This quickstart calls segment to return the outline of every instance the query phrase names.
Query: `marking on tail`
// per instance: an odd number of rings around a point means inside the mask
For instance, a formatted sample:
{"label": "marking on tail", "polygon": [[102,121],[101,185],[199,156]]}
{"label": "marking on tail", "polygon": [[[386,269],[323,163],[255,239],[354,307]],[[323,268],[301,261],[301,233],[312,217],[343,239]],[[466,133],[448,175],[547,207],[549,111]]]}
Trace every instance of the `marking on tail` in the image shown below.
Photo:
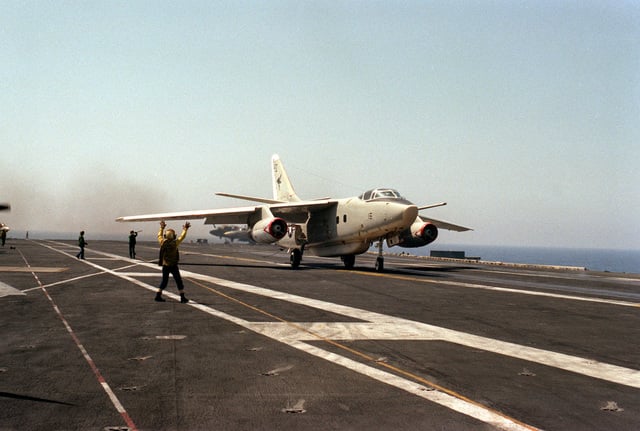
{"label": "marking on tail", "polygon": [[273,195],[274,200],[292,202],[297,202],[302,200],[296,194],[282,162],[277,154],[272,155],[272,173]]}

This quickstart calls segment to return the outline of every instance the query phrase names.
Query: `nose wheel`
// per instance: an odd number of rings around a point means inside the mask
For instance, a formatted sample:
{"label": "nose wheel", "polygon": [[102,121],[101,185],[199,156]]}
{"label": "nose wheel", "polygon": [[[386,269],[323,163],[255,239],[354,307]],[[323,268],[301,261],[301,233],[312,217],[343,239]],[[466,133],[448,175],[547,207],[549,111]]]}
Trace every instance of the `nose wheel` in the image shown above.
{"label": "nose wheel", "polygon": [[381,257],[377,257],[375,265],[375,268],[376,272],[383,272],[384,270],[384,258],[380,256]]}
{"label": "nose wheel", "polygon": [[377,243],[378,249],[378,256],[376,260],[375,267],[376,272],[382,272],[384,271],[384,267],[383,246],[383,238],[380,238],[378,244]]}

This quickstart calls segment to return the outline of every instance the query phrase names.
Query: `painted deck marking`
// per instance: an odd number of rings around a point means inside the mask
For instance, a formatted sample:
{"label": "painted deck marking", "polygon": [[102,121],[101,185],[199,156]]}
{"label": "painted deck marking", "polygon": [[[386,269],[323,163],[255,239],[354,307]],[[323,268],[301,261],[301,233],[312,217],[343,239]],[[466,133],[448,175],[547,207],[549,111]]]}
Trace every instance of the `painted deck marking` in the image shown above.
{"label": "painted deck marking", "polygon": [[0,297],[15,295],[24,295],[24,293],[18,289],[15,288],[7,284],[0,281]]}
{"label": "painted deck marking", "polygon": [[0,266],[0,272],[24,272],[33,273],[31,272],[52,273],[63,272],[69,269],[67,267],[29,267],[7,266]]}
{"label": "painted deck marking", "polygon": [[602,298],[551,293],[549,292],[528,290],[508,288],[481,284],[439,280],[425,279],[399,275],[374,273],[361,271],[354,271],[361,275],[374,276],[432,284],[446,285],[460,287],[520,294],[524,295],[539,296],[578,301],[600,303],[623,306],[640,308],[640,303]]}
{"label": "painted deck marking", "polygon": [[[91,357],[79,339],[53,299],[36,274],[33,271],[32,274],[56,313],[62,322],[66,329],[92,370],[96,378],[111,401],[113,405],[125,422],[131,431],[137,431],[137,427],[115,394],[106,381]],[[18,250],[28,268],[30,265],[22,252]]]}

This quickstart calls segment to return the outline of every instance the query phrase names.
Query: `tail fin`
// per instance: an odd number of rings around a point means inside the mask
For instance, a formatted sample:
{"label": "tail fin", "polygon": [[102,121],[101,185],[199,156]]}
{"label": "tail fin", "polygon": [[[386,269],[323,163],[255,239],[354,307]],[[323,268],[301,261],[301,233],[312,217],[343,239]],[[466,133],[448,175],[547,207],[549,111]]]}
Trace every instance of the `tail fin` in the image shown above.
{"label": "tail fin", "polygon": [[277,154],[272,155],[272,170],[273,196],[274,200],[292,202],[297,202],[302,200],[296,194],[285,170],[282,162]]}

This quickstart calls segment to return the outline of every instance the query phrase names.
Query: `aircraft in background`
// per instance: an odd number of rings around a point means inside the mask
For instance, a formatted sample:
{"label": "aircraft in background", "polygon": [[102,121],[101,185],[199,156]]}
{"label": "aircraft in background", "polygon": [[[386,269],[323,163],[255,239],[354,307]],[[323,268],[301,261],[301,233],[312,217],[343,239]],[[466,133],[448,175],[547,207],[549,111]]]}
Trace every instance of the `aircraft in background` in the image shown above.
{"label": "aircraft in background", "polygon": [[[0,203],[0,211],[10,210],[10,205],[7,203]],[[11,230],[10,229],[6,224],[2,223],[0,223],[0,231],[8,232]]]}
{"label": "aircraft in background", "polygon": [[249,229],[234,225],[225,225],[218,227],[214,226],[214,229],[209,232],[210,234],[226,241],[230,241],[232,244],[235,239],[241,242],[255,243],[250,237],[250,233]]}
{"label": "aircraft in background", "polygon": [[116,218],[117,222],[137,222],[167,220],[205,219],[204,224],[247,224],[250,238],[257,243],[276,243],[289,251],[292,269],[300,265],[304,252],[323,257],[341,257],[347,270],[354,267],[356,255],[366,252],[374,242],[378,241],[378,256],[376,260],[376,270],[382,272],[384,267],[383,240],[388,246],[417,247],[429,244],[437,238],[439,228],[456,231],[468,231],[470,228],[418,215],[420,210],[446,205],[442,203],[419,207],[405,199],[395,189],[383,188],[369,190],[360,196],[338,199],[302,200],[297,196],[281,161],[278,155],[272,155],[272,174],[273,199],[225,193],[215,193],[218,195],[261,203],[253,206],[130,216]]}

